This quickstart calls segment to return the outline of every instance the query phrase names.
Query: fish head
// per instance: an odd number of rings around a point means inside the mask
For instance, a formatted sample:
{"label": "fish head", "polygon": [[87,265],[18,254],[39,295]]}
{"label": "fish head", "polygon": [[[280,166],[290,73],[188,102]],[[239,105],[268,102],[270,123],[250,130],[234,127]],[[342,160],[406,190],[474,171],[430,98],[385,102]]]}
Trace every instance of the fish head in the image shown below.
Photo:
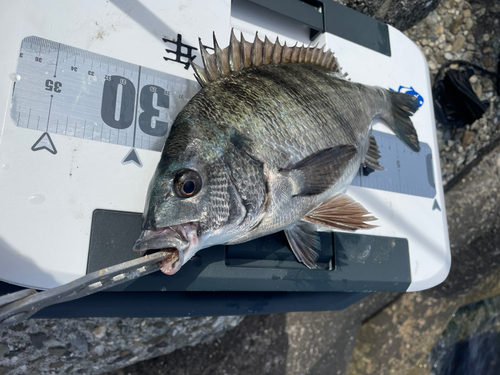
{"label": "fish head", "polygon": [[199,250],[217,244],[225,243],[243,230],[239,227],[246,215],[245,207],[230,177],[230,167],[224,162],[221,148],[203,139],[191,139],[179,149],[175,134],[166,143],[162,157],[150,183],[143,218],[143,232],[134,245],[134,250],[142,252],[153,252],[166,249],[175,252],[176,256],[162,262],[161,270],[165,273],[171,275],[175,273]]}

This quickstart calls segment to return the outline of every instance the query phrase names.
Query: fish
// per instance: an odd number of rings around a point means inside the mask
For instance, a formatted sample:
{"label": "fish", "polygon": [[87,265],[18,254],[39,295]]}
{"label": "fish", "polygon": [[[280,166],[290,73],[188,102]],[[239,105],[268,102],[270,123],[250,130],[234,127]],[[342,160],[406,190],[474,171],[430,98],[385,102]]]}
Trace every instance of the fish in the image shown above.
{"label": "fish", "polygon": [[277,39],[273,44],[266,36],[263,42],[256,34],[253,42],[246,41],[242,33],[239,41],[232,30],[228,47],[220,49],[214,33],[214,53],[208,53],[200,38],[200,49],[203,67],[190,62],[201,89],[177,115],[164,145],[159,162],[149,185],[143,217],[142,232],[132,250],[148,253],[163,250],[174,252],[175,256],[163,261],[160,268],[164,274],[173,275],[201,249],[220,244],[238,244],[281,231],[285,232],[291,250],[299,262],[311,269],[315,269],[320,245],[318,230],[354,230],[374,228],[375,216],[345,193],[361,165],[383,171],[378,161],[380,155],[376,141],[371,132],[374,120],[383,121],[408,148],[415,152],[421,151],[417,134],[410,117],[418,110],[418,100],[413,96],[351,81],[344,74],[333,52],[316,46],[288,46]]}

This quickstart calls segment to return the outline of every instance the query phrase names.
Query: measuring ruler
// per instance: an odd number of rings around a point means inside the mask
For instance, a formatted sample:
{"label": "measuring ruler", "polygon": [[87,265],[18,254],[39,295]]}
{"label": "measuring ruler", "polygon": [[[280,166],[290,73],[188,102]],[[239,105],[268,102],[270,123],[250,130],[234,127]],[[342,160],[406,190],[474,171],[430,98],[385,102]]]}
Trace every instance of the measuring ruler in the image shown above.
{"label": "measuring ruler", "polygon": [[50,133],[132,147],[122,160],[123,164],[131,162],[143,166],[134,148],[161,151],[173,121],[178,113],[196,93],[200,89],[197,82],[119,60],[34,36],[23,39],[18,60],[17,79],[14,89],[11,115],[17,126],[44,132],[32,147],[32,151],[45,150],[57,154],[57,146],[53,143]]}
{"label": "measuring ruler", "polygon": [[[17,74],[19,79],[15,85],[11,115],[17,126],[44,132],[32,147],[33,151],[44,150],[57,154],[57,147],[50,137],[52,133],[131,147],[121,162],[125,164],[132,162],[139,166],[143,166],[134,148],[161,151],[174,118],[199,89],[198,83],[166,73],[143,67],[41,38],[33,36],[24,39],[20,50]],[[431,148],[423,142],[420,153],[411,152],[396,136],[374,131],[381,155],[379,162],[387,170],[368,173],[366,169],[361,169],[354,179],[352,185],[432,198],[436,192],[433,175]]]}
{"label": "measuring ruler", "polygon": [[382,171],[373,170],[366,168],[361,168],[353,180],[351,185],[376,189],[430,198],[434,198],[436,194],[432,162],[432,153],[429,145],[422,142],[420,144],[421,149],[419,153],[414,152],[401,142],[396,136],[378,131],[371,131],[376,139],[380,154],[379,164],[386,169]]}

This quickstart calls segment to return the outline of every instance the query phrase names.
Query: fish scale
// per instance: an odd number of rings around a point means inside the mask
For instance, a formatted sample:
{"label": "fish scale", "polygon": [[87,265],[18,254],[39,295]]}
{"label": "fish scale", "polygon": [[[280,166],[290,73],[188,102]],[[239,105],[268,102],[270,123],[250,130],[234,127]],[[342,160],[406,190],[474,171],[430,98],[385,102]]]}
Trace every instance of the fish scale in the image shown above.
{"label": "fish scale", "polygon": [[[290,103],[291,93],[277,98],[271,96],[276,91],[287,91],[284,87],[272,86],[268,81],[263,86],[272,91],[270,96],[266,95],[269,101],[268,105],[261,99],[260,110],[254,114],[259,122],[256,127],[254,117],[250,119],[244,115],[250,111],[245,110],[247,100],[234,102],[232,98],[223,96],[231,94],[226,89],[228,85],[223,83],[221,88],[217,86],[206,92],[208,98],[214,90],[219,90],[212,99],[211,103],[224,102],[225,106],[218,107],[214,109],[217,113],[217,119],[231,118],[240,131],[246,134],[253,134],[260,144],[266,144],[268,150],[259,149],[266,161],[275,167],[280,167],[289,163],[293,163],[307,156],[311,153],[324,148],[358,141],[354,138],[351,127],[352,121],[334,121],[347,117],[346,114],[354,113],[360,119],[360,115],[344,101],[343,96],[330,89],[329,95],[324,92],[328,86],[322,85],[307,89],[296,102],[295,111],[291,113],[284,113],[280,110],[285,103]],[[271,142],[283,150],[287,150],[286,160],[283,159],[284,155],[274,155],[269,151]],[[304,134],[313,139],[329,138],[319,143],[302,142]],[[324,99],[311,98],[309,93],[319,93]],[[232,84],[238,84],[238,80],[245,80],[246,76],[238,75]],[[264,66],[259,69],[266,69],[275,70],[275,66]],[[291,71],[288,76],[293,78],[297,72]],[[235,110],[239,110],[239,119],[234,116]],[[348,107],[346,111],[335,110]],[[295,84],[294,80],[288,84],[291,86]],[[366,115],[364,123],[369,122]],[[336,99],[340,104],[334,104]],[[299,123],[295,118],[301,118]],[[264,95],[263,88],[260,92]],[[359,121],[363,122],[362,117]]]}

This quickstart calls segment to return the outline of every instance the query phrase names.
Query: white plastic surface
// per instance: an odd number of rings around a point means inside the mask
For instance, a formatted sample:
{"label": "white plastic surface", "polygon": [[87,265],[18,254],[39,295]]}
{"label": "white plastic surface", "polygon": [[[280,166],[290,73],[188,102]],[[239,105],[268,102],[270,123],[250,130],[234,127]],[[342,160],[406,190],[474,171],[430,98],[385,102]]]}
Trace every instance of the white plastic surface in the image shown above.
{"label": "white plastic surface", "polygon": [[[43,132],[17,127],[10,116],[11,97],[20,45],[24,37],[33,35],[194,80],[191,69],[186,71],[182,65],[164,60],[166,46],[161,37],[172,39],[181,33],[185,44],[197,46],[198,36],[211,45],[212,31],[216,32],[220,46],[227,46],[231,26],[249,33],[252,24],[231,17],[230,0],[157,1],[153,0],[138,2],[111,0],[63,1],[21,0],[14,2],[3,2],[0,7],[0,113],[4,114],[0,132],[0,280],[31,287],[49,288],[66,283],[85,274],[89,244],[92,211],[99,208],[142,213],[148,184],[160,156],[160,152],[137,150],[144,167],[140,168],[132,163],[123,165],[121,161],[130,148],[55,134],[51,135],[58,152],[57,156],[45,151],[32,152],[31,148]],[[350,187],[347,193],[377,215],[379,227],[366,233],[377,235],[407,238],[409,242],[412,279],[409,291],[425,289],[440,283],[447,276],[451,261],[427,64],[423,55],[415,44],[394,28],[389,27],[392,55],[388,57],[332,35],[321,35],[318,41],[335,51],[342,67],[354,81],[397,89],[400,85],[413,87],[426,100],[413,119],[420,139],[432,147],[437,201],[442,211],[433,210],[434,198],[425,198],[372,189]],[[291,45],[296,42],[289,35],[282,35],[270,30],[254,28],[262,37],[266,35],[273,41],[277,35]],[[382,125],[375,125],[376,130],[391,132]],[[254,35],[244,34],[249,41]]]}

